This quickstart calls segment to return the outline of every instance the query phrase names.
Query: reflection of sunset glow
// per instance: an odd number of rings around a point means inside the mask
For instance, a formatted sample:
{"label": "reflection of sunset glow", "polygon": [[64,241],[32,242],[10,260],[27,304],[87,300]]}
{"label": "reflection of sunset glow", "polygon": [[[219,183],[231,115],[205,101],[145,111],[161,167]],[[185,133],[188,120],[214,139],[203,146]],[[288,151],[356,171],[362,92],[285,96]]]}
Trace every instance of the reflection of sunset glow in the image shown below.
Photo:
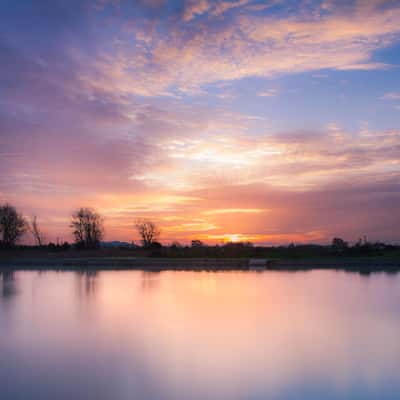
{"label": "reflection of sunset glow", "polygon": [[[331,393],[330,399],[356,398],[390,398],[400,390],[397,372],[400,366],[400,347],[398,337],[400,322],[397,308],[400,285],[399,276],[374,275],[367,278],[354,274],[324,271],[290,273],[269,271],[264,273],[234,272],[185,272],[103,271],[92,274],[17,272],[13,283],[17,294],[10,298],[0,298],[0,326],[0,335],[7,348],[2,354],[0,366],[0,383],[14,381],[13,370],[7,367],[17,361],[21,376],[13,391],[21,391],[27,387],[35,393],[46,385],[58,382],[80,384],[73,371],[84,372],[84,392],[101,384],[103,377],[119,399],[219,399],[242,400],[252,398],[289,399],[291,393],[301,394],[301,398],[321,400],[321,393]],[[44,360],[35,364],[37,372],[31,388],[30,381],[32,360]],[[110,393],[101,392],[92,397],[98,399],[111,399]],[[314,387],[322,389],[316,397],[307,396]],[[16,318],[23,310],[25,318]],[[13,398],[30,398],[22,395]],[[371,397],[370,393],[383,395]]]}

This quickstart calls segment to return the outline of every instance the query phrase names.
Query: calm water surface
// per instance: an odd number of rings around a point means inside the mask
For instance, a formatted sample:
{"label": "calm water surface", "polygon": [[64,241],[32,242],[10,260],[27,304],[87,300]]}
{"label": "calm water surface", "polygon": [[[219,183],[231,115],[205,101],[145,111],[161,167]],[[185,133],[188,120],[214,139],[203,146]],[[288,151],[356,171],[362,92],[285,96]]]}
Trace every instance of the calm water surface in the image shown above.
{"label": "calm water surface", "polygon": [[0,399],[59,399],[133,400],[174,399],[272,399],[279,400],[400,399],[400,276],[383,274],[367,276],[333,271],[291,272],[225,272],[221,273],[183,272],[100,271],[92,273],[58,272],[0,272]]}

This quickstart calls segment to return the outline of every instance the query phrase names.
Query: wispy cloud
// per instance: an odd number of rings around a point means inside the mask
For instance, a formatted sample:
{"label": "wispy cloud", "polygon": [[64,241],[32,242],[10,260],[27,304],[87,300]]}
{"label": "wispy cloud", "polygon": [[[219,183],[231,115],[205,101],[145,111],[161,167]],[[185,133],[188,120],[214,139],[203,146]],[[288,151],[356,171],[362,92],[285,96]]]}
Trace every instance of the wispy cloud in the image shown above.
{"label": "wispy cloud", "polygon": [[268,89],[268,90],[260,92],[257,93],[258,96],[263,97],[273,97],[279,94],[277,89]]}
{"label": "wispy cloud", "polygon": [[211,16],[219,16],[232,9],[236,8],[241,7],[253,1],[251,0],[245,0],[223,1],[201,0],[186,0],[185,5],[183,18],[185,22],[190,21],[197,16],[200,16],[204,14],[208,14]]}
{"label": "wispy cloud", "polygon": [[382,97],[382,99],[389,100],[400,100],[400,92],[388,92],[390,93],[385,93]]}
{"label": "wispy cloud", "polygon": [[[159,32],[153,26],[144,30],[139,26],[136,30],[130,27],[130,37],[124,36],[117,46],[111,46],[109,52],[101,52],[90,65],[94,68],[82,73],[80,78],[90,86],[106,90],[150,96],[166,94],[174,88],[186,93],[197,90],[202,85],[223,81],[236,80],[248,77],[266,77],[325,69],[350,70],[371,70],[387,68],[387,63],[373,61],[372,57],[375,50],[386,47],[395,42],[399,29],[400,5],[382,9],[358,6],[348,9],[346,13],[334,10],[325,15],[304,17],[300,8],[297,16],[281,17],[263,13],[246,13],[245,9],[231,16],[229,24],[220,22],[208,17],[196,22],[192,20],[194,16],[211,12],[226,3],[213,3],[203,0],[190,3],[185,10],[189,10],[183,24],[190,23],[190,29],[178,26]],[[245,2],[227,2],[226,7],[241,7]]]}
{"label": "wispy cloud", "polygon": [[264,212],[265,210],[261,209],[251,208],[221,208],[223,209],[218,209],[208,210],[203,212],[204,215],[209,215],[228,214],[251,214]]}

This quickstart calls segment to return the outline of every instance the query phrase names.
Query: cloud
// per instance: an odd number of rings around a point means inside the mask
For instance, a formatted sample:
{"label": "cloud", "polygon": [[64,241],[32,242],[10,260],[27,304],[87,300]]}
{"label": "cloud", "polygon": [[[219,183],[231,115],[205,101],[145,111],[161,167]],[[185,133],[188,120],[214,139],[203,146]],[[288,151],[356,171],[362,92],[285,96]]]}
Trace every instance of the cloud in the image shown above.
{"label": "cloud", "polygon": [[278,90],[276,89],[271,89],[257,93],[257,96],[264,97],[273,97],[277,95],[278,94]]}
{"label": "cloud", "polygon": [[249,208],[231,208],[225,209],[227,208],[224,208],[220,209],[216,209],[204,211],[203,215],[207,215],[228,214],[238,214],[245,213],[243,214],[251,213],[249,214],[262,212],[265,211],[261,209]]}
{"label": "cloud", "polygon": [[369,62],[367,63],[361,63],[351,64],[340,66],[339,65],[338,70],[349,71],[355,70],[364,71],[374,70],[383,69],[387,69],[391,66],[385,63]]}
{"label": "cloud", "polygon": [[200,15],[208,11],[210,7],[208,0],[189,0],[191,1],[187,1],[185,5],[185,9],[183,17],[184,21],[189,21],[196,17],[194,16]]}
{"label": "cloud", "polygon": [[[184,22],[165,26],[156,23],[143,30],[141,22],[136,29],[134,24],[130,26],[130,37],[122,34],[117,46],[110,43],[110,51],[101,51],[90,64],[90,69],[81,71],[81,79],[91,87],[114,92],[131,93],[145,96],[170,95],[176,92],[196,93],[202,85],[242,79],[248,77],[267,77],[326,69],[349,70],[371,70],[388,68],[387,64],[372,60],[374,51],[396,42],[399,29],[400,7],[395,4],[387,8],[357,6],[349,7],[346,13],[341,9],[334,8],[328,12],[303,14],[300,7],[297,14],[285,15],[246,11],[246,2],[211,2],[204,0],[186,3]],[[236,9],[227,19],[222,21],[213,17],[222,9]],[[208,17],[197,20],[195,16],[207,13]]]}
{"label": "cloud", "polygon": [[207,13],[211,16],[219,16],[232,9],[244,6],[251,2],[251,0],[220,1],[200,0],[186,0],[184,10],[183,19],[186,23],[197,17]]}
{"label": "cloud", "polygon": [[[398,161],[400,154],[400,132],[395,130],[372,132],[361,130],[357,133],[347,132],[336,125],[329,124],[327,131],[303,131],[284,133],[259,133],[255,135],[248,135],[245,130],[238,130],[233,134],[223,134],[219,129],[219,123],[215,122],[215,130],[220,133],[216,137],[213,130],[191,138],[187,135],[179,140],[165,138],[159,143],[169,167],[161,166],[157,173],[157,184],[179,189],[215,185],[233,181],[240,185],[252,183],[269,184],[282,187],[287,186],[303,190],[336,181],[339,176],[351,179],[371,179],[378,174],[386,175],[395,172],[399,165]],[[147,171],[142,180],[152,179],[153,175]],[[250,123],[251,129],[260,130],[259,125]]]}
{"label": "cloud", "polygon": [[[69,11],[62,17],[63,7],[51,6],[49,12],[62,22],[57,29],[57,42],[53,41],[37,56],[20,53],[21,60],[12,55],[4,58],[5,81],[23,88],[24,82],[14,77],[22,68],[31,85],[39,84],[42,88],[36,93],[44,94],[44,85],[52,78],[53,89],[66,90],[77,87],[69,84],[69,80],[77,81],[80,93],[105,92],[113,95],[166,96],[203,93],[201,86],[251,77],[269,77],[325,69],[350,70],[365,70],[387,68],[387,64],[372,60],[374,51],[396,42],[400,29],[397,22],[400,16],[400,7],[394,3],[370,2],[368,7],[361,1],[351,6],[339,7],[333,2],[329,7],[315,5],[307,10],[300,2],[292,12],[282,1],[278,9],[286,9],[286,13],[248,10],[252,2],[245,0],[216,2],[208,0],[185,2],[183,21],[179,20],[174,13],[165,15],[144,12],[149,8],[145,4],[138,3],[130,7],[124,17],[117,13],[111,18],[103,3],[92,16],[82,4],[75,12]],[[113,33],[109,35],[101,35],[96,24],[97,20],[104,20],[105,26]],[[150,8],[167,10],[166,3],[156,2]],[[220,16],[229,10],[233,11],[221,21]],[[20,19],[21,15],[13,11],[10,17]],[[9,72],[13,70],[11,63],[18,68],[8,77]],[[71,25],[75,28],[73,35],[69,36]],[[72,17],[79,13],[78,24]],[[45,35],[40,30],[32,36]],[[39,18],[35,10],[31,18]],[[57,80],[57,75],[65,78]]]}
{"label": "cloud", "polygon": [[400,93],[394,92],[388,92],[390,93],[385,93],[382,97],[382,99],[387,100],[400,100]]}

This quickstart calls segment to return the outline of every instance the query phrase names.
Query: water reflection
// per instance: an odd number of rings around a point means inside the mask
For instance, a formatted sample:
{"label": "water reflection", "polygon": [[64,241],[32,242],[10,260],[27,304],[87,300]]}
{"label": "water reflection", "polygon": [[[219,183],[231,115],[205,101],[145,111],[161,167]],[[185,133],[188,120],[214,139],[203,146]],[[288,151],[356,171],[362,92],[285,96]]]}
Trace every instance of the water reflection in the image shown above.
{"label": "water reflection", "polygon": [[141,272],[142,276],[141,287],[143,291],[151,291],[157,289],[158,286],[160,281],[160,276],[161,272],[159,271],[143,271]]}
{"label": "water reflection", "polygon": [[98,271],[92,269],[90,270],[80,270],[76,272],[77,281],[76,282],[76,286],[77,296],[79,299],[83,299],[87,300],[91,298],[95,297],[97,285]]}
{"label": "water reflection", "polygon": [[[136,271],[86,271],[57,273],[17,272],[2,278],[2,295],[5,282],[15,282],[17,276],[19,295],[13,298],[14,305],[5,324],[1,324],[5,316],[0,306],[0,399],[69,399],[74,398],[158,400],[163,399],[272,399],[281,400],[396,399],[400,389],[397,373],[400,367],[400,280],[398,275],[373,274],[367,277],[335,271],[246,273],[170,272],[155,273]],[[90,313],[82,312],[82,302],[90,305]],[[1,295],[0,303],[7,301],[7,296]]]}
{"label": "water reflection", "polygon": [[17,294],[17,289],[15,276],[15,272],[11,270],[5,271],[0,272],[1,288],[1,297],[6,300],[10,299]]}

